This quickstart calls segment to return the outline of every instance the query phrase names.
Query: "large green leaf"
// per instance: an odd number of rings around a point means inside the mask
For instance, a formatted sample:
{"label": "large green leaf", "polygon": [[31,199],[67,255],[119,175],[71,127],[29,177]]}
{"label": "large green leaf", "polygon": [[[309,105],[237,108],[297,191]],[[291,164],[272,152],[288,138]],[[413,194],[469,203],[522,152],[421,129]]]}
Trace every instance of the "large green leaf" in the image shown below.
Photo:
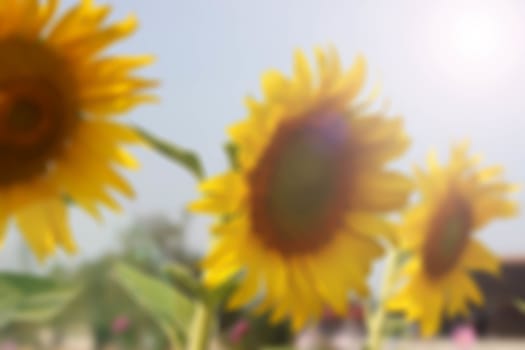
{"label": "large green leaf", "polygon": [[61,312],[66,305],[78,295],[79,289],[71,288],[63,288],[51,291],[32,294],[26,296],[19,302],[14,319],[15,322],[45,322],[54,318]]}
{"label": "large green leaf", "polygon": [[136,127],[137,132],[139,133],[144,140],[156,150],[171,160],[182,166],[191,172],[199,181],[204,175],[204,171],[200,160],[196,153],[164,140],[160,139],[142,128]]}
{"label": "large green leaf", "polygon": [[51,279],[22,274],[4,273],[0,275],[0,327],[13,323],[42,323],[50,321],[58,315],[79,293],[81,289],[79,286],[75,286]]}
{"label": "large green leaf", "polygon": [[172,344],[183,344],[194,312],[194,306],[190,299],[163,281],[150,277],[128,265],[121,263],[116,266],[113,272],[117,281],[137,304],[143,308],[158,325],[168,338]]}

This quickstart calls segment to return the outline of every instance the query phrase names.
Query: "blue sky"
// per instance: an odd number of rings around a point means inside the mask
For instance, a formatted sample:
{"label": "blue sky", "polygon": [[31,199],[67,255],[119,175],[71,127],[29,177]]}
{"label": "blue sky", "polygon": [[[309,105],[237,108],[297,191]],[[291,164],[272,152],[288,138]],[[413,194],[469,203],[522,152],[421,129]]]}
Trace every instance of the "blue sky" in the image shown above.
{"label": "blue sky", "polygon": [[[525,29],[521,23],[525,18],[525,4],[518,1],[485,2],[481,1],[359,1],[267,0],[263,1],[201,0],[190,1],[168,0],[113,0],[115,20],[131,12],[139,17],[142,26],[136,35],[110,50],[121,53],[152,53],[158,57],[156,64],[145,70],[143,74],[161,79],[162,85],[158,92],[163,101],[158,105],[141,107],[126,118],[169,140],[199,152],[209,175],[226,169],[226,161],[221,147],[225,140],[225,127],[245,115],[243,100],[247,94],[259,95],[261,74],[270,67],[290,72],[293,49],[301,48],[310,54],[315,46],[334,45],[339,51],[345,64],[349,66],[357,53],[365,54],[369,63],[369,83],[382,82],[382,97],[389,99],[391,113],[403,115],[414,144],[407,156],[396,165],[406,170],[414,163],[421,163],[430,147],[444,156],[453,140],[471,139],[473,151],[483,153],[488,164],[499,163],[506,167],[508,179],[522,184],[525,179],[525,137],[525,100],[522,87],[525,83]],[[117,232],[138,215],[160,212],[176,218],[186,203],[196,197],[194,181],[186,172],[150,151],[136,149],[143,166],[140,172],[127,175],[139,194],[134,201],[122,200],[126,208],[122,214],[107,213],[104,223],[97,223],[74,209],[73,222],[77,240],[82,248],[80,256],[65,261],[75,261],[117,248]],[[493,224],[481,233],[481,238],[499,253],[516,254],[525,252],[524,218]],[[188,245],[194,249],[205,250],[207,240],[206,219],[192,221]],[[0,267],[17,266],[18,237],[12,232],[0,257]],[[525,198],[523,191],[515,197],[522,202]],[[64,7],[74,2],[70,0],[63,3]]]}

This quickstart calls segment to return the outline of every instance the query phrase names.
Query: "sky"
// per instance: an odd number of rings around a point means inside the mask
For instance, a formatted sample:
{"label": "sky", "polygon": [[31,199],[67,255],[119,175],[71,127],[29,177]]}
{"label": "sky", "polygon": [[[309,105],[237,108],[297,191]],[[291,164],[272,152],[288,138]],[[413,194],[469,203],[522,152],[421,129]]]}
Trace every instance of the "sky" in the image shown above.
{"label": "sky", "polygon": [[[226,140],[225,127],[247,115],[242,101],[248,94],[260,96],[260,76],[268,69],[275,68],[290,73],[294,49],[303,49],[311,58],[314,47],[333,45],[339,50],[344,66],[350,66],[356,54],[363,54],[368,60],[370,86],[381,82],[381,96],[390,106],[391,115],[403,115],[412,143],[411,151],[395,166],[406,171],[415,163],[422,163],[430,149],[436,149],[442,158],[446,156],[452,142],[469,139],[475,153],[482,153],[488,164],[498,163],[506,167],[506,178],[517,183],[525,183],[525,118],[525,100],[522,87],[525,83],[525,1],[421,1],[266,0],[262,1],[204,0],[183,1],[175,0],[108,0],[114,7],[113,20],[134,12],[142,24],[136,35],[111,49],[109,53],[154,54],[158,62],[143,71],[143,75],[159,79],[163,83],[157,92],[163,102],[157,105],[141,107],[121,120],[140,125],[159,136],[200,153],[207,174],[216,174],[228,168],[222,147]],[[118,248],[118,233],[137,216],[160,212],[174,219],[179,217],[187,202],[197,197],[195,180],[184,170],[149,150],[133,149],[143,166],[138,173],[125,173],[137,191],[137,198],[132,201],[121,198],[125,210],[119,214],[107,212],[103,222],[97,222],[73,208],[72,223],[81,252],[75,257],[58,256],[61,260],[72,264]],[[525,254],[525,216],[492,224],[480,233],[480,238],[499,254]],[[12,231],[0,256],[0,268],[20,268],[20,237]],[[192,249],[204,251],[207,245],[207,219],[198,218],[191,221],[187,245]],[[515,196],[523,204],[525,195],[523,191]],[[67,0],[61,4],[65,8],[75,1]]]}

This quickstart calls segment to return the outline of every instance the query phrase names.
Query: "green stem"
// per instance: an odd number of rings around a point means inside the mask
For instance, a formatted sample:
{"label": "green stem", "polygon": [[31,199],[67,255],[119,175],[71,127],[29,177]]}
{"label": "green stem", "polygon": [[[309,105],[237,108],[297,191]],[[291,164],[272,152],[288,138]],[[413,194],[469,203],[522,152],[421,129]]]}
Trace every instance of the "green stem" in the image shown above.
{"label": "green stem", "polygon": [[368,350],[381,350],[383,345],[384,337],[384,325],[387,317],[386,302],[390,296],[395,282],[396,270],[396,264],[398,256],[397,251],[393,250],[388,254],[386,262],[384,277],[378,303],[376,310],[372,313],[368,324],[369,331],[365,349]]}
{"label": "green stem", "polygon": [[202,302],[197,305],[193,318],[190,330],[187,341],[187,350],[208,350],[213,326],[214,317],[212,308],[204,302]]}

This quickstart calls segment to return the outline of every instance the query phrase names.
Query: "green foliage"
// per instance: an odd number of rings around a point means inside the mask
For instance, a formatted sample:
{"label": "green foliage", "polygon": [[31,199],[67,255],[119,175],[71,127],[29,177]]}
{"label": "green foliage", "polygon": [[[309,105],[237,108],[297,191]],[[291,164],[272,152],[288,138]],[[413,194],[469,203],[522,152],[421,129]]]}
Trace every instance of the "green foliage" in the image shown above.
{"label": "green foliage", "polygon": [[81,292],[81,287],[47,278],[33,276],[21,274],[3,273],[0,276],[0,328],[6,327],[15,323],[21,323],[32,324],[49,322],[59,315],[66,307]]}
{"label": "green foliage", "polygon": [[[108,254],[91,261],[86,261],[73,270],[57,267],[54,271],[54,276],[60,276],[76,283],[82,283],[85,287],[80,295],[54,323],[56,329],[66,331],[73,324],[90,324],[93,328],[99,348],[116,341],[126,349],[144,349],[143,342],[149,338],[147,349],[166,349],[169,340],[156,321],[136,300],[128,291],[117,283],[113,271],[116,265],[123,263],[133,266],[152,278],[166,279],[168,275],[164,267],[169,262],[177,261],[190,271],[194,269],[196,256],[184,248],[184,235],[187,217],[183,215],[180,221],[174,222],[161,215],[152,215],[138,218],[120,233],[122,251],[118,253]],[[130,320],[129,328],[123,333],[113,332],[113,324],[116,319],[122,317]]]}
{"label": "green foliage", "polygon": [[113,272],[115,277],[118,282],[127,292],[150,316],[158,325],[173,344],[183,344],[185,340],[184,337],[187,331],[194,312],[194,306],[189,298],[161,280],[148,276],[137,270],[125,264],[118,264]]}
{"label": "green foliage", "polygon": [[[241,311],[233,311],[231,312],[222,314],[221,321],[221,328],[224,329],[223,336],[223,340],[227,349],[243,350],[262,349],[284,349],[291,349],[288,345],[293,338],[293,334],[290,330],[289,322],[285,321],[276,324],[270,321],[267,314],[261,315],[255,315]],[[229,334],[240,320],[243,320],[249,324],[249,328],[240,341],[234,344],[230,343]]]}
{"label": "green foliage", "polygon": [[[148,337],[153,339],[156,345],[155,349],[163,349],[162,344],[167,343],[163,335],[153,322],[122,289],[118,288],[110,273],[113,266],[124,259],[119,255],[107,255],[91,262],[85,262],[73,271],[61,271],[55,268],[54,275],[61,276],[74,283],[81,283],[84,287],[79,295],[53,323],[53,327],[58,331],[68,333],[71,326],[89,324],[92,328],[97,341],[100,347],[113,340],[128,342],[132,344],[138,344],[142,338]],[[121,334],[115,334],[112,329],[114,319],[121,317],[129,319],[130,323],[129,329]],[[125,349],[136,349],[130,346]]]}
{"label": "green foliage", "polygon": [[206,292],[199,282],[194,274],[190,269],[185,266],[181,264],[172,263],[166,267],[166,271],[175,284],[183,291],[192,298],[197,298],[201,299],[205,297]]}
{"label": "green foliage", "polygon": [[137,127],[135,128],[145,141],[157,151],[176,163],[182,166],[188,170],[198,179],[204,178],[204,171],[200,160],[196,153],[161,139],[141,128]]}
{"label": "green foliage", "polygon": [[384,322],[383,333],[385,337],[402,337],[406,335],[409,330],[409,324],[406,319],[402,315],[396,314],[388,314]]}
{"label": "green foliage", "polygon": [[207,290],[207,301],[216,308],[221,308],[223,304],[227,299],[235,290],[239,285],[239,281],[237,276],[233,278],[212,290]]}
{"label": "green foliage", "polygon": [[139,218],[129,227],[122,233],[122,240],[123,252],[119,257],[156,275],[161,275],[165,274],[164,266],[175,261],[192,271],[196,271],[195,265],[198,258],[195,254],[185,249],[184,240],[184,233],[188,218],[188,214],[184,212],[179,222],[173,222],[162,215],[155,215]]}

